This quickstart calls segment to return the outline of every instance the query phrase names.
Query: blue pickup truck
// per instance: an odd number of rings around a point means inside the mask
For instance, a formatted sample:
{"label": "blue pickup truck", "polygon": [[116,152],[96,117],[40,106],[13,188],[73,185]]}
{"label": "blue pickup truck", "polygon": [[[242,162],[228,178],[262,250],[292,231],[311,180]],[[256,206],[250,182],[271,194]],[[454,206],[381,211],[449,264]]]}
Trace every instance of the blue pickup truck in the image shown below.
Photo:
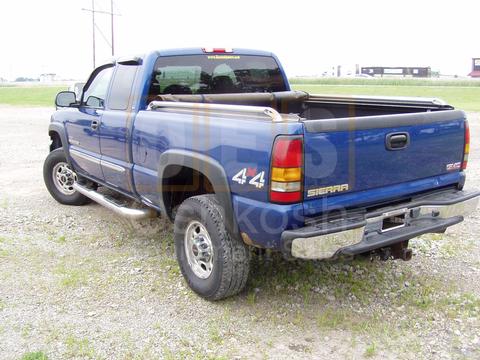
{"label": "blue pickup truck", "polygon": [[[44,163],[44,181],[53,198],[62,204],[81,205],[93,200],[130,219],[141,219],[162,215],[174,222],[175,249],[180,268],[189,286],[205,299],[216,300],[239,293],[248,281],[251,247],[281,251],[286,257],[305,259],[325,259],[376,252],[385,258],[410,260],[409,239],[425,233],[441,233],[476,209],[479,192],[463,190],[469,150],[469,127],[464,113],[437,99],[314,95],[291,90],[285,72],[276,56],[268,52],[240,49],[205,49],[157,50],[141,56],[116,59],[95,69],[83,88],[80,100],[71,92],[59,92],[49,128],[50,152]],[[112,192],[135,201],[129,206],[112,197]]]}

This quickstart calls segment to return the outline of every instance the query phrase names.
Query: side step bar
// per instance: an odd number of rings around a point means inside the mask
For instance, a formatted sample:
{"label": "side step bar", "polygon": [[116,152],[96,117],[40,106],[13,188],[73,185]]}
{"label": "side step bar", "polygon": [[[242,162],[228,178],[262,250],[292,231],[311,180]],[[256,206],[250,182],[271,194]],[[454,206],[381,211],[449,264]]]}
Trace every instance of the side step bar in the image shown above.
{"label": "side step bar", "polygon": [[157,215],[156,211],[152,209],[147,208],[141,209],[128,208],[124,206],[118,204],[101,194],[94,190],[88,188],[77,183],[74,183],[73,188],[80,193],[96,202],[105,207],[126,218],[133,220],[139,220],[143,219],[156,217]]}

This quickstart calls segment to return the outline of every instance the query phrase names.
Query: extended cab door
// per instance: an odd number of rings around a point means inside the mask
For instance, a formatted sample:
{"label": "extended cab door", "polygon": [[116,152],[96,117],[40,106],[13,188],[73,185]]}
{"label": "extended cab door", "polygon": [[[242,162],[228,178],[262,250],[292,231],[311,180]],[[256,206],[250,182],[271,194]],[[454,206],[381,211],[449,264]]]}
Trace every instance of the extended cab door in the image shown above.
{"label": "extended cab door", "polygon": [[139,65],[137,62],[130,62],[124,63],[120,62],[116,67],[110,93],[99,130],[101,154],[102,154],[101,165],[104,176],[104,181],[109,184],[124,192],[133,193],[133,184],[131,175],[132,163],[130,141],[131,134],[130,133],[136,112],[133,108],[133,86]]}
{"label": "extended cab door", "polygon": [[70,147],[70,154],[73,161],[75,169],[79,172],[103,181],[104,177],[101,167],[101,155],[100,148],[99,131],[110,81],[112,76],[113,65],[109,64],[98,68],[93,72],[85,86],[81,104],[76,114],[66,121],[66,126],[67,134]]}

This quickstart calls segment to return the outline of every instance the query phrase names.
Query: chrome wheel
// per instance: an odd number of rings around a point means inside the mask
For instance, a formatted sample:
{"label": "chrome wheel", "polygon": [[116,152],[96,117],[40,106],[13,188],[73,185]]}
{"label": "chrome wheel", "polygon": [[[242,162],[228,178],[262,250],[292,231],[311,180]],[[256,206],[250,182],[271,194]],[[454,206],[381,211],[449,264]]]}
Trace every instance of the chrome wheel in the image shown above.
{"label": "chrome wheel", "polygon": [[204,225],[197,221],[191,221],[188,225],[185,233],[184,244],[185,251],[188,263],[191,269],[198,278],[205,279],[211,275],[213,267],[213,246],[209,235]]}
{"label": "chrome wheel", "polygon": [[52,171],[53,181],[55,186],[62,194],[67,195],[71,195],[75,193],[73,185],[77,179],[76,174],[71,170],[69,165],[65,162],[59,162],[54,166]]}

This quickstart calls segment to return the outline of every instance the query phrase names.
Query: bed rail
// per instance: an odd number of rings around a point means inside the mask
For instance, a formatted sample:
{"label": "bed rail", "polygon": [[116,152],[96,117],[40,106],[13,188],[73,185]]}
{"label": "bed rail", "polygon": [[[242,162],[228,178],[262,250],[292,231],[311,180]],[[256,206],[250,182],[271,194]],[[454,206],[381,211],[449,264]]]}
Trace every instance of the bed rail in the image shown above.
{"label": "bed rail", "polygon": [[297,115],[291,114],[281,114],[273,108],[260,106],[238,105],[217,104],[205,103],[174,102],[166,101],[152,101],[149,105],[147,110],[176,109],[174,110],[186,111],[194,113],[202,113],[206,115],[222,114],[220,115],[230,114],[238,116],[247,116],[261,118],[274,122],[297,121],[300,119]]}

